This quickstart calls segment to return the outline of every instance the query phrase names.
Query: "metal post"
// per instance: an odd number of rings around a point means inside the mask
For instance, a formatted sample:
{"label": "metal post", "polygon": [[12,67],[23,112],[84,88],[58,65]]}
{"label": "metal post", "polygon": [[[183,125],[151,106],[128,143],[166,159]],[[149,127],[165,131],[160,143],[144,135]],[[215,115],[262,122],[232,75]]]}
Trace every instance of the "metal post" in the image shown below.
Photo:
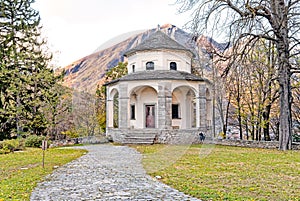
{"label": "metal post", "polygon": [[44,168],[45,155],[45,151],[47,148],[47,140],[43,140],[42,143],[43,159],[42,157],[42,167]]}

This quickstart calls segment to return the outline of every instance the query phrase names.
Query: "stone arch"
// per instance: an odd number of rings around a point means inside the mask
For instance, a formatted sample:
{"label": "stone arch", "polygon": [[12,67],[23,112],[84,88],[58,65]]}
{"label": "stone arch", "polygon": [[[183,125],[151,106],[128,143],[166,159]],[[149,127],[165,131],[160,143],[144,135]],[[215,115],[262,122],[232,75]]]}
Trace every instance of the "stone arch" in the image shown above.
{"label": "stone arch", "polygon": [[196,89],[194,85],[191,84],[190,86],[189,83],[181,84],[178,83],[178,84],[173,85],[172,92],[174,92],[174,90],[175,90],[179,88],[179,89],[184,88],[188,88],[186,89],[193,90],[191,91],[195,94],[198,94],[198,90]]}
{"label": "stone arch", "polygon": [[111,96],[113,105],[112,111],[113,109],[113,117],[112,115],[113,121],[113,127],[115,128],[119,128],[119,93],[117,89],[113,89],[111,92]]}
{"label": "stone arch", "polygon": [[[129,98],[130,112],[132,113],[134,109],[135,115],[134,114],[135,118],[131,118],[130,122],[130,126],[133,128],[156,128],[157,126],[157,116],[158,106],[157,102],[158,94],[156,89],[151,86],[147,85],[143,85],[141,86],[137,86],[130,90],[129,94]],[[129,115],[132,117],[132,114]]]}
{"label": "stone arch", "polygon": [[108,97],[109,100],[114,99],[112,98],[116,95],[115,94],[119,93],[118,89],[116,88],[112,88],[111,90],[110,88],[109,99]]}
{"label": "stone arch", "polygon": [[176,128],[181,128],[183,129],[196,127],[196,100],[195,102],[196,95],[194,87],[182,85],[184,86],[179,86],[173,89],[172,94],[172,111],[171,109],[172,117],[172,126]]}
{"label": "stone arch", "polygon": [[150,85],[144,84],[146,85],[141,85],[135,86],[131,88],[129,88],[129,95],[128,93],[129,97],[140,92],[141,89],[148,87],[153,89],[153,91],[154,89],[156,93],[158,93],[157,89],[154,87]]}
{"label": "stone arch", "polygon": [[107,98],[106,112],[107,122],[107,127],[110,128],[118,128],[119,126],[119,93],[118,88],[111,88],[113,89],[108,89]]}

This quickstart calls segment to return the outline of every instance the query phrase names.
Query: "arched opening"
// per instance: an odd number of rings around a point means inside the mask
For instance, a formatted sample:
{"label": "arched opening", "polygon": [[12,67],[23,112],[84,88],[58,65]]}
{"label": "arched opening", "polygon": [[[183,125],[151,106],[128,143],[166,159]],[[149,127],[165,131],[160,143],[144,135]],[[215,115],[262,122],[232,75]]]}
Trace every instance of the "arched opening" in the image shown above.
{"label": "arched opening", "polygon": [[149,86],[140,86],[131,90],[130,97],[130,124],[131,128],[140,128],[138,129],[147,128],[156,128],[157,126],[157,92],[153,87]]}
{"label": "arched opening", "polygon": [[175,88],[172,93],[172,127],[175,128],[179,128],[183,129],[196,127],[196,107],[195,94],[194,89],[188,86],[182,86]]}
{"label": "arched opening", "polygon": [[146,63],[146,70],[154,70],[154,62],[150,61]]}
{"label": "arched opening", "polygon": [[109,109],[112,110],[112,116],[109,118],[112,118],[112,124],[113,128],[119,128],[119,92],[115,89],[113,89],[111,93],[112,103],[112,108]]}
{"label": "arched opening", "polygon": [[177,68],[177,63],[175,62],[170,62],[170,70],[175,70],[176,72]]}

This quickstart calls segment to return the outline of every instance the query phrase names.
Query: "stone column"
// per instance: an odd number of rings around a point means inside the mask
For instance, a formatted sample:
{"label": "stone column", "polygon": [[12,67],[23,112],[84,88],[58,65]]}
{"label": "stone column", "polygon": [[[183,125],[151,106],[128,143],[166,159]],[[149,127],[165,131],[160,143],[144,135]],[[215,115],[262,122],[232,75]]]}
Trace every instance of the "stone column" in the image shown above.
{"label": "stone column", "polygon": [[165,105],[166,113],[166,128],[169,129],[172,127],[172,94],[171,83],[167,83],[165,86],[165,91],[166,107]]}
{"label": "stone column", "polygon": [[107,131],[109,128],[113,128],[113,98],[109,96],[111,95],[109,93],[110,89],[109,86],[106,86],[106,125]]}
{"label": "stone column", "polygon": [[172,95],[171,88],[171,83],[167,82],[160,82],[158,88],[158,105],[157,109],[158,113],[158,128],[161,129],[167,129],[171,128],[172,124],[171,113]]}
{"label": "stone column", "polygon": [[207,118],[206,109],[206,85],[204,82],[203,84],[199,84],[199,93],[197,99],[197,110],[198,108],[197,115],[197,126],[200,130],[201,131],[205,132],[207,131],[206,122]]}
{"label": "stone column", "polygon": [[113,100],[107,99],[106,112],[106,127],[109,128],[113,128]]}
{"label": "stone column", "polygon": [[128,110],[129,105],[128,88],[128,84],[126,83],[120,83],[119,88],[119,128],[123,129],[126,128],[126,129],[129,128],[129,109]]}

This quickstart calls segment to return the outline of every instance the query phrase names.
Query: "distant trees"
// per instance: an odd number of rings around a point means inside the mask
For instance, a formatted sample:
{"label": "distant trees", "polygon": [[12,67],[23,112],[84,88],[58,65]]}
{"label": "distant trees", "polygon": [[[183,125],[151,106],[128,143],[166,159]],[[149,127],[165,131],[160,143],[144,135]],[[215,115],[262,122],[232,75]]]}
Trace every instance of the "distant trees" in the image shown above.
{"label": "distant trees", "polygon": [[48,91],[48,96],[51,96],[50,97],[45,104],[43,110],[48,121],[48,126],[46,130],[47,133],[50,139],[59,139],[67,137],[62,133],[67,131],[69,132],[74,131],[75,126],[74,123],[74,115],[72,111],[72,91],[71,89],[61,85],[60,83],[55,83],[52,88]]}
{"label": "distant trees", "polygon": [[237,118],[240,131],[241,140],[245,132],[247,139],[258,140],[270,140],[270,128],[274,129],[272,133],[277,134],[278,132],[277,126],[274,120],[278,120],[279,112],[278,108],[279,88],[278,82],[276,82],[276,69],[274,66],[274,59],[276,58],[271,52],[274,48],[268,43],[262,41],[250,49],[244,59],[237,62],[236,66],[232,66],[230,71],[225,79],[225,83],[227,86],[228,93],[230,94],[230,102],[237,110],[237,112],[233,118]]}
{"label": "distant trees", "polygon": [[99,125],[99,123],[97,117],[97,98],[93,95],[85,92],[73,91],[72,96],[72,111],[75,128],[75,130],[79,135],[80,136],[91,136],[99,134],[101,134],[103,131]]}
{"label": "distant trees", "polygon": [[39,13],[31,7],[35,0],[1,0],[0,3],[0,140],[11,137],[15,135],[32,134],[45,135],[49,123],[45,115],[45,106],[56,96],[50,91],[60,78],[55,76],[52,69],[48,68],[48,63],[51,59],[51,54],[47,53],[46,45],[46,41],[41,38]]}
{"label": "distant trees", "polygon": [[291,78],[294,68],[298,66],[293,65],[294,58],[299,54],[299,36],[300,20],[299,16],[300,0],[291,0],[287,1],[281,0],[238,1],[224,0],[205,0],[201,1],[177,0],[177,3],[181,5],[180,12],[192,10],[194,15],[189,24],[191,29],[197,32],[201,32],[204,30],[211,30],[214,35],[218,35],[221,31],[226,32],[228,39],[231,43],[233,51],[230,57],[232,62],[228,63],[228,67],[223,71],[226,76],[239,59],[244,59],[248,52],[249,48],[263,40],[270,41],[275,44],[274,49],[276,60],[273,64],[272,68],[276,69],[276,80],[279,85],[279,149],[284,150],[291,149],[292,135],[292,121],[291,106],[292,102],[291,83]]}

